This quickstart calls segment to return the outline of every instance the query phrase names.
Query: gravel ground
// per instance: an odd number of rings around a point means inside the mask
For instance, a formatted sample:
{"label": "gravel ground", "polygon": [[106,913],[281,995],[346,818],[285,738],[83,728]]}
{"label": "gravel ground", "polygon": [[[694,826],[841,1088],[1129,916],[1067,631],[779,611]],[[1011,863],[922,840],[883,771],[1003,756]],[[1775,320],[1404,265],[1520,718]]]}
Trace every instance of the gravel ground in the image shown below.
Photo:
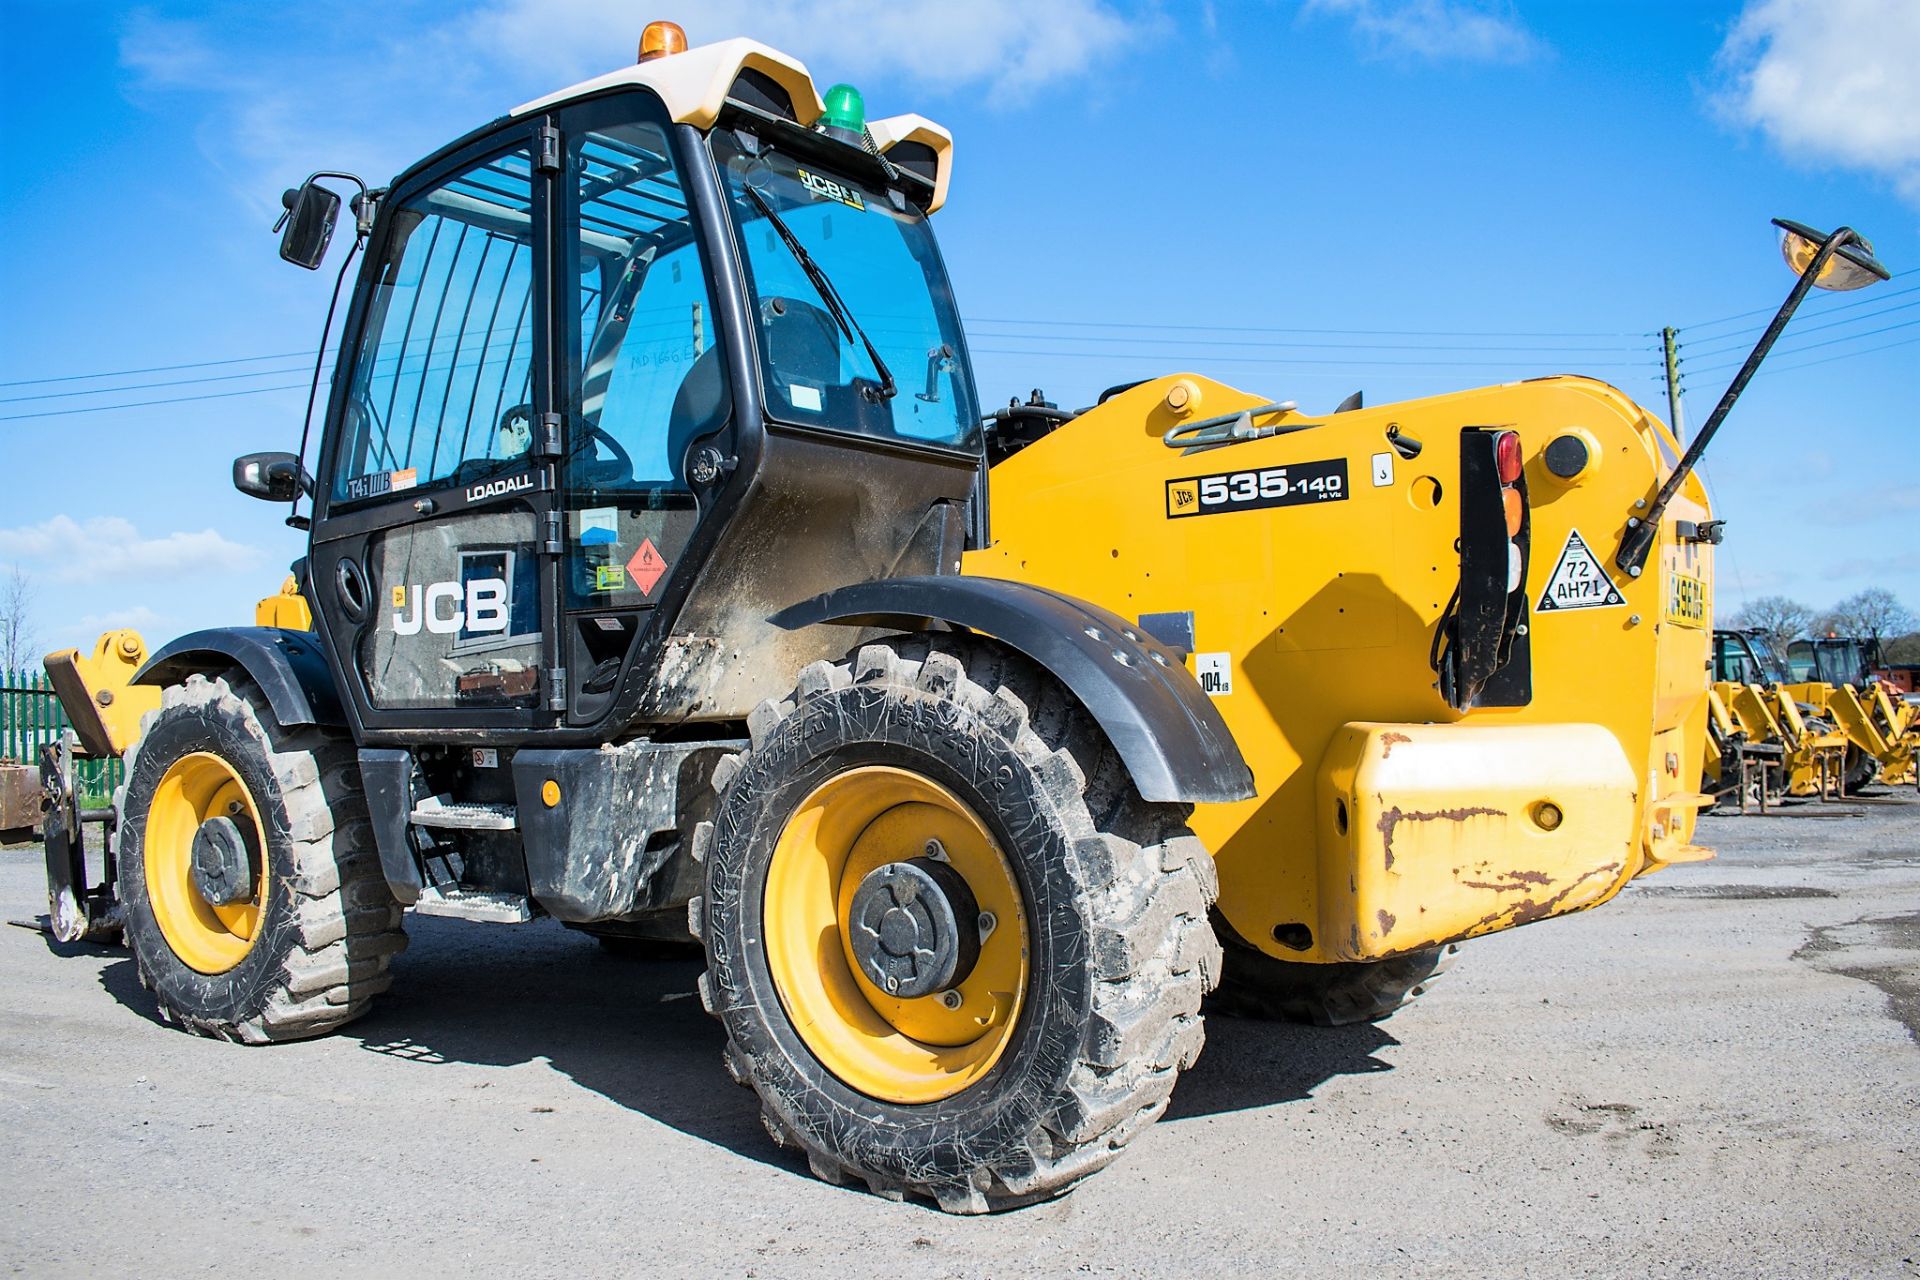
{"label": "gravel ground", "polygon": [[[765,1138],[751,1094],[729,1085],[719,1064],[721,1033],[692,995],[697,965],[613,960],[588,939],[545,923],[514,929],[414,918],[394,990],[366,1020],[322,1041],[254,1050],[210,1042],[161,1028],[124,952],[57,945],[26,929],[0,928],[0,1259],[17,1274],[187,1275],[246,1265],[272,1273],[783,1276],[1246,1275],[1920,1276],[1920,799],[1902,796],[1707,820],[1701,838],[1722,856],[1642,881],[1608,907],[1473,943],[1431,995],[1384,1023],[1329,1031],[1215,1018],[1204,1058],[1181,1082],[1169,1115],[1113,1166],[1061,1201],[990,1219],[958,1219],[818,1183]],[[0,851],[0,916],[45,911],[37,850]]]}

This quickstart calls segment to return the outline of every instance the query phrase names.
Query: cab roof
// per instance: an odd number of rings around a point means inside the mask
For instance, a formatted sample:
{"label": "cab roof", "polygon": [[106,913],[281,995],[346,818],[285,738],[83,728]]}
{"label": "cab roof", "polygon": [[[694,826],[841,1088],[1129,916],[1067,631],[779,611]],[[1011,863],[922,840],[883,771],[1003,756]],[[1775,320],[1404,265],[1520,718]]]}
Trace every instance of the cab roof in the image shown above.
{"label": "cab roof", "polygon": [[[791,104],[793,120],[810,128],[824,111],[823,101],[803,62],[752,39],[736,38],[697,47],[627,66],[514,107],[511,117],[540,112],[611,89],[636,86],[650,89],[660,98],[675,121],[710,130],[728,98],[744,96],[735,89],[746,75],[750,86],[771,82]],[[877,150],[905,170],[931,182],[934,191],[924,207],[930,215],[946,202],[953,139],[945,128],[921,116],[908,113],[868,122],[867,128]],[[756,86],[745,95],[751,101],[763,101],[770,95]]]}

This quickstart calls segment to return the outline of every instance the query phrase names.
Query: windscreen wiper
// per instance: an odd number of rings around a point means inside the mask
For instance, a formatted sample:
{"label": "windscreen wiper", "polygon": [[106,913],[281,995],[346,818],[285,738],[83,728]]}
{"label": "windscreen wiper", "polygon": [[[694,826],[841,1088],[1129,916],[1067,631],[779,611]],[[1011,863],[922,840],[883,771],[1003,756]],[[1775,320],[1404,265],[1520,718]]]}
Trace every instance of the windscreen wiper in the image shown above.
{"label": "windscreen wiper", "polygon": [[845,337],[851,342],[857,334],[881,380],[878,389],[864,388],[862,393],[877,401],[891,400],[898,392],[890,370],[827,276],[795,234],[757,189],[743,184],[743,189],[763,213],[789,251],[805,273]]}

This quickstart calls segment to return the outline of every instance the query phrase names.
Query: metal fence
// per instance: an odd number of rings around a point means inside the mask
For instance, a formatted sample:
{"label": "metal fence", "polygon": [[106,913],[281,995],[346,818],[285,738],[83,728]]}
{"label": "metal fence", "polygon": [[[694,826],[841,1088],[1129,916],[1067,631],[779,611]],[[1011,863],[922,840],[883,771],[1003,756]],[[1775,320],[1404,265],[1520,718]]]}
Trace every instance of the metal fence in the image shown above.
{"label": "metal fence", "polygon": [[[38,765],[42,747],[54,743],[70,724],[44,672],[17,672],[0,672],[0,763]],[[76,785],[85,808],[107,804],[125,776],[121,758],[76,761]]]}

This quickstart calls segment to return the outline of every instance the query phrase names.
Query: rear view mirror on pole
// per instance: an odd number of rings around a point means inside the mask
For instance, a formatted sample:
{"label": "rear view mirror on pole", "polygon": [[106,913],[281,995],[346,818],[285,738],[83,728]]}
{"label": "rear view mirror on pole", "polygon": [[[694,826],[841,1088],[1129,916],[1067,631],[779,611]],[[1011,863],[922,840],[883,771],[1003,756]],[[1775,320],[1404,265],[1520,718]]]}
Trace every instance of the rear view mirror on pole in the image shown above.
{"label": "rear view mirror on pole", "polygon": [[283,194],[282,202],[286,211],[281,219],[282,235],[280,254],[283,259],[310,270],[317,269],[324,256],[332,235],[340,203],[339,195],[310,178],[302,187],[289,189]]}

